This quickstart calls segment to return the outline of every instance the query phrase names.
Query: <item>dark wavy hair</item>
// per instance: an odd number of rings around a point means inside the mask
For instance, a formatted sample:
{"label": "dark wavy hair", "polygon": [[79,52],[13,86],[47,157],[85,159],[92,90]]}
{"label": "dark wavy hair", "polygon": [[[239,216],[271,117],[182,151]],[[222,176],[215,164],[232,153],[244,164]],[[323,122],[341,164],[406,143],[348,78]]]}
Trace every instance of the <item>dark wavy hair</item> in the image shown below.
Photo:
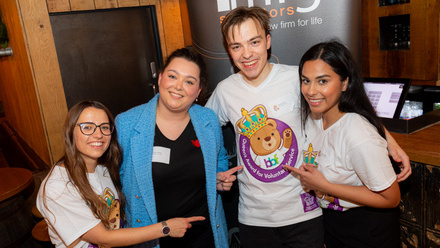
{"label": "dark wavy hair", "polygon": [[192,49],[188,48],[182,48],[176,50],[170,54],[160,72],[163,73],[170,63],[176,58],[182,58],[190,62],[194,63],[199,67],[200,75],[199,74],[201,92],[198,97],[198,104],[203,105],[207,100],[208,89],[207,76],[207,71],[203,56],[196,52]]}
{"label": "dark wavy hair", "polygon": [[[356,113],[366,118],[371,124],[375,126],[380,135],[385,138],[385,132],[382,124],[364,89],[363,78],[353,57],[348,48],[340,42],[336,40],[332,40],[314,45],[302,56],[299,66],[299,74],[302,79],[302,72],[305,62],[312,61],[320,59],[329,65],[337,75],[338,74],[341,81],[348,79],[348,83],[346,91],[340,96],[338,107],[341,112],[351,112]],[[311,111],[310,108],[303,95],[301,95],[301,102],[303,126]]]}
{"label": "dark wavy hair", "polygon": [[[75,104],[68,112],[63,128],[63,136],[65,147],[64,156],[57,162],[57,166],[63,164],[67,171],[69,177],[69,181],[77,188],[81,196],[97,218],[99,218],[106,227],[110,227],[107,210],[107,204],[99,198],[90,185],[87,175],[87,168],[83,159],[75,144],[74,131],[78,120],[84,109],[91,107],[102,110],[107,114],[110,125],[115,126],[114,118],[110,111],[101,103],[97,101],[86,100]],[[122,159],[121,149],[117,137],[117,132],[114,128],[111,138],[109,147],[105,152],[98,160],[98,164],[105,166],[108,170],[111,178],[117,190],[119,196],[121,220],[124,220],[124,208],[125,198],[122,192],[122,186],[120,178],[119,169]],[[44,195],[44,203],[47,198]]]}

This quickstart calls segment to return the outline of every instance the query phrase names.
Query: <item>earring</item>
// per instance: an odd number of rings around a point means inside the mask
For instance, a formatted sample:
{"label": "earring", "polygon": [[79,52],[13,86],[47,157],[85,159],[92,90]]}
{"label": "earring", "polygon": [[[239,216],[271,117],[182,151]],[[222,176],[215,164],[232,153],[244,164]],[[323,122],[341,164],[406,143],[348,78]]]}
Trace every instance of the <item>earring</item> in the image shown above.
{"label": "earring", "polygon": [[196,97],[195,102],[198,102],[198,98],[197,99]]}

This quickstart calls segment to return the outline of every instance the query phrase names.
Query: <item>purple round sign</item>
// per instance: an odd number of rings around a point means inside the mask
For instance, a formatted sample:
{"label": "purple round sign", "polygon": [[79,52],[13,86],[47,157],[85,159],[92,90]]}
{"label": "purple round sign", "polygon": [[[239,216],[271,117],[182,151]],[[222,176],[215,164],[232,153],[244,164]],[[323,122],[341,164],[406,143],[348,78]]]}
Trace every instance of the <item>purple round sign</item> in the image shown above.
{"label": "purple round sign", "polygon": [[[283,169],[282,165],[296,166],[295,165],[299,153],[298,146],[295,134],[294,134],[292,130],[292,143],[289,149],[284,153],[284,157],[281,162],[277,164],[276,168],[265,169],[260,165],[256,164],[252,155],[251,150],[250,139],[243,135],[240,135],[239,144],[240,153],[245,167],[246,167],[250,174],[258,180],[264,182],[273,182],[278,181],[286,177],[290,173]],[[288,125],[281,121],[274,119],[277,124],[277,129],[281,135],[286,129],[291,129]]]}

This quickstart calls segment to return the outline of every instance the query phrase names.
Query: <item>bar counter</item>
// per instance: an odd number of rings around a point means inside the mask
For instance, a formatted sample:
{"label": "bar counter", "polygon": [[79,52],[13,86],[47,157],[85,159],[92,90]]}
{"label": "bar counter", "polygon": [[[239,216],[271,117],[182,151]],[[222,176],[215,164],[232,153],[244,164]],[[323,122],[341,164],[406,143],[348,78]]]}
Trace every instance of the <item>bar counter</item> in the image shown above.
{"label": "bar counter", "polygon": [[398,143],[407,154],[411,161],[422,163],[430,165],[434,165],[440,167],[440,122],[438,122],[433,125],[424,128],[414,132],[410,134],[403,134],[390,132],[393,137],[395,138]]}

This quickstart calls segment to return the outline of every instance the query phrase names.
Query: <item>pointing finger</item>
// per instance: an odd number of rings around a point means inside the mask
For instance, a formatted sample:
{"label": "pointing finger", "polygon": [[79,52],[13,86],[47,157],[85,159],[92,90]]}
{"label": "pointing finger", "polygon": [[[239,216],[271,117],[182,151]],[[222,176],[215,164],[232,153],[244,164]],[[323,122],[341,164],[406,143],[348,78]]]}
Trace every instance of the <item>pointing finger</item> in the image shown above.
{"label": "pointing finger", "polygon": [[221,172],[217,173],[217,181],[229,181],[230,176],[234,173],[243,168],[243,166],[237,166],[227,171],[223,172]]}
{"label": "pointing finger", "polygon": [[305,172],[300,169],[295,168],[291,166],[283,165],[283,168],[288,170],[289,171],[293,172],[299,175],[303,175],[304,173]]}
{"label": "pointing finger", "polygon": [[205,217],[201,216],[192,216],[194,217],[190,217],[186,218],[188,222],[202,221],[206,219]]}
{"label": "pointing finger", "polygon": [[243,166],[237,166],[225,172],[228,176],[229,176],[242,169],[243,169]]}

